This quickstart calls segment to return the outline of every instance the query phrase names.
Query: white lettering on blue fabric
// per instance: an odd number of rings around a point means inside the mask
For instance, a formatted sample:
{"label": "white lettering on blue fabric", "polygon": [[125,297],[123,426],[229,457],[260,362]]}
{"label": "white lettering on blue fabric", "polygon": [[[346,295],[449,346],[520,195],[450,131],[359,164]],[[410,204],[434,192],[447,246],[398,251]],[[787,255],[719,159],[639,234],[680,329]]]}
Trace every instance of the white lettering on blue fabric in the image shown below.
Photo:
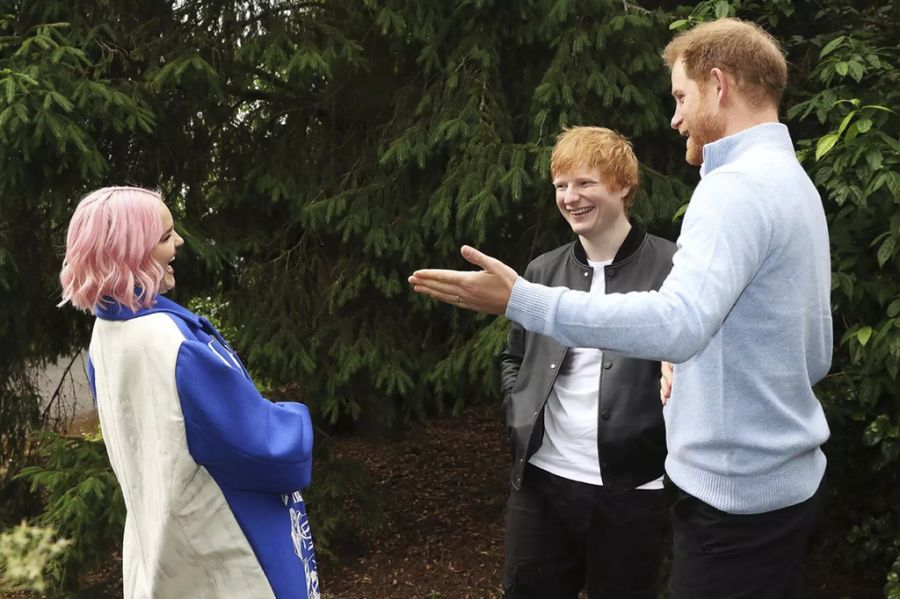
{"label": "white lettering on blue fabric", "polygon": [[311,529],[300,490],[289,494],[281,495],[286,506],[290,505],[289,510],[291,526],[291,535],[295,552],[303,565],[308,599],[320,599],[319,583]]}

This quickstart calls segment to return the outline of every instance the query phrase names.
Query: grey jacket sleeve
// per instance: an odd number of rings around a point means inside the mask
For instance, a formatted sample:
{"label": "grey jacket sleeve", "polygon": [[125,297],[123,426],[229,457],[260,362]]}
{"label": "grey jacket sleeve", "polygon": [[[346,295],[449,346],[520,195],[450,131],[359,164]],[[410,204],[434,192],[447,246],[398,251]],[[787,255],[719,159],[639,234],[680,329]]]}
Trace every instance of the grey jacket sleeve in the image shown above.
{"label": "grey jacket sleeve", "polygon": [[[508,335],[507,344],[501,355],[501,393],[504,405],[509,402],[525,352],[526,336],[527,332],[519,323],[512,321]],[[523,276],[527,280],[531,280],[533,276],[531,263],[529,264]]]}

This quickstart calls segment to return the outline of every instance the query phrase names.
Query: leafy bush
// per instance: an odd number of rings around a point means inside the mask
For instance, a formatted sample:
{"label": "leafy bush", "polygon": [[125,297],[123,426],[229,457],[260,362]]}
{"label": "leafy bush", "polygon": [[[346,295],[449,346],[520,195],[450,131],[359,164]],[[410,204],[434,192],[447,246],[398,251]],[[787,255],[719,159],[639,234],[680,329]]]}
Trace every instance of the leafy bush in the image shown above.
{"label": "leafy bush", "polygon": [[[848,561],[883,572],[897,556],[900,537],[900,397],[896,390],[900,380],[900,229],[900,116],[891,108],[900,105],[898,63],[900,52],[890,28],[879,26],[892,18],[886,8],[875,6],[860,12],[851,7],[828,7],[816,23],[834,23],[833,34],[812,37],[805,42],[812,82],[804,98],[792,106],[787,115],[801,124],[814,120],[825,133],[800,141],[801,157],[825,200],[831,238],[833,272],[832,276],[836,347],[831,375],[818,387],[833,432],[827,448],[830,478],[840,486],[831,510],[836,518],[850,522]],[[867,493],[853,493],[852,489],[866,489]]]}
{"label": "leafy bush", "polygon": [[47,586],[44,573],[48,563],[62,553],[71,542],[65,539],[57,539],[54,529],[29,526],[24,521],[20,525],[0,534],[0,591],[17,591],[28,590],[42,592],[46,590]]}
{"label": "leafy bush", "polygon": [[47,570],[48,581],[54,588],[67,589],[76,588],[79,575],[101,564],[121,542],[125,519],[125,508],[120,488],[109,463],[105,447],[99,437],[72,438],[45,432],[38,435],[33,458],[37,464],[23,468],[15,477],[30,484],[32,491],[38,491],[46,502],[46,509],[37,519],[38,525],[50,527],[72,541],[50,561]]}

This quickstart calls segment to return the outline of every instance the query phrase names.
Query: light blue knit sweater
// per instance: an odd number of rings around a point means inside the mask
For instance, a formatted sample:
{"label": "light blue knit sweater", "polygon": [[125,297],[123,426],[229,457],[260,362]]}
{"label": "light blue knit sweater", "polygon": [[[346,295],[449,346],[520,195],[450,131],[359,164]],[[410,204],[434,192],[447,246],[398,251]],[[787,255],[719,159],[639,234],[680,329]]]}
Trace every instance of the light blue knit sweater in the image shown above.
{"label": "light blue knit sweater", "polygon": [[680,488],[722,511],[740,514],[762,513],[800,503],[813,495],[823,477],[826,459],[819,447],[830,437],[822,408],[811,389],[830,369],[832,346],[829,239],[820,196],[796,159],[787,127],[777,123],[763,124],[704,146],[703,178],[694,193],[685,216],[671,273],[659,291],[600,295],[535,285],[518,278],[506,314],[528,330],[549,335],[569,346],[594,347],[631,356],[676,362],[673,395],[664,410],[667,427],[667,474]]}

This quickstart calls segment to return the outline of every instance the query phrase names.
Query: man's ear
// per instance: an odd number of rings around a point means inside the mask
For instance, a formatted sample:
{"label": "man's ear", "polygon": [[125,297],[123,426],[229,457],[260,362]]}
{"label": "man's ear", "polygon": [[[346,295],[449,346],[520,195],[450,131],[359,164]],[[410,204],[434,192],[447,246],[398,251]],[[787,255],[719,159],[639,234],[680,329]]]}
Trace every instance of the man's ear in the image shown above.
{"label": "man's ear", "polygon": [[731,92],[732,82],[724,72],[716,66],[710,70],[708,85],[712,85],[715,91],[717,101],[721,104],[727,101]]}

